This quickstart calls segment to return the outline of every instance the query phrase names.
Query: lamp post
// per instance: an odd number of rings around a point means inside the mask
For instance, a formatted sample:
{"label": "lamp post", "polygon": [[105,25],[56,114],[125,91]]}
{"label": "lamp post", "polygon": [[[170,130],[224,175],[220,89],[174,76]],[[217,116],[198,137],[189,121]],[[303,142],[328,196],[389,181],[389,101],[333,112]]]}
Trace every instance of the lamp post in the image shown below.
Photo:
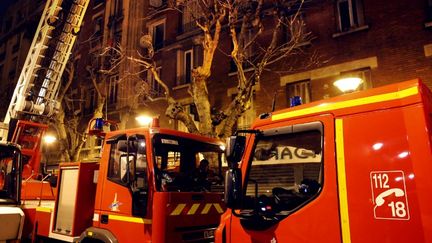
{"label": "lamp post", "polygon": [[149,127],[153,121],[153,118],[149,116],[145,115],[140,115],[136,117],[135,118],[136,122],[137,121],[140,126],[144,126]]}
{"label": "lamp post", "polygon": [[339,79],[334,82],[333,85],[337,87],[338,89],[344,93],[352,92],[358,89],[358,88],[363,82],[364,81],[360,78],[358,77],[346,77]]}
{"label": "lamp post", "polygon": [[43,140],[45,144],[49,145],[55,142],[58,139],[53,135],[49,134],[45,134],[47,135],[44,135]]}
{"label": "lamp post", "polygon": [[45,157],[45,161],[44,166],[45,168],[43,168],[44,173],[46,172],[46,167],[48,164],[48,159],[47,150],[46,146],[50,146],[52,144],[57,141],[57,137],[51,134],[45,134],[43,137],[43,141],[45,146],[41,147],[43,148],[43,156]]}

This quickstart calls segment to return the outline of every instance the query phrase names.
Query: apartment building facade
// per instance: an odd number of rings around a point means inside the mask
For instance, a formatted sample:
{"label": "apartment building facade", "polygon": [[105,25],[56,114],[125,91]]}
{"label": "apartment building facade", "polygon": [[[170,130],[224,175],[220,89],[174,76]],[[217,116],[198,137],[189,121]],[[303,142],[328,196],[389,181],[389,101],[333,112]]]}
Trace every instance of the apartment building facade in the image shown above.
{"label": "apartment building facade", "polygon": [[[290,97],[297,95],[301,96],[304,103],[324,99],[342,94],[332,83],[341,77],[356,76],[365,80],[359,89],[366,89],[420,77],[432,88],[432,56],[431,1],[423,0],[410,1],[406,0],[395,1],[385,0],[381,1],[365,0],[322,0],[309,3],[302,13],[307,29],[313,35],[313,39],[307,49],[319,57],[316,65],[292,67],[279,66],[276,72],[266,72],[260,83],[256,85],[253,105],[239,121],[239,128],[248,127],[258,114],[271,111],[275,92],[276,94],[276,109],[288,107]],[[181,11],[170,9],[165,1],[158,0],[149,1],[148,17],[145,31],[153,37],[153,43],[157,51],[156,56],[159,71],[163,79],[172,89],[173,95],[181,100],[186,108],[193,112],[192,98],[186,93],[191,79],[191,69],[202,63],[202,48],[200,44],[200,31],[193,22],[190,11],[197,11],[192,8]],[[231,101],[232,95],[236,93],[235,72],[230,64],[230,59],[220,51],[216,55],[216,59],[208,85],[210,92],[211,104],[219,109]],[[156,109],[150,105],[143,110],[164,116],[163,104]],[[221,47],[224,53],[229,53],[230,44],[225,32]],[[179,129],[184,129],[181,124],[173,122],[169,124]],[[157,95],[158,85],[153,85]]]}
{"label": "apartment building facade", "polygon": [[[277,109],[288,107],[290,97],[300,95],[304,103],[324,99],[342,94],[332,83],[340,77],[349,76],[361,77],[364,81],[358,89],[366,89],[419,77],[432,88],[432,0],[375,1],[371,0],[320,0],[310,2],[302,12],[302,17],[313,38],[306,48],[309,53],[315,53],[319,58],[316,64],[308,66],[278,66],[275,72],[266,71],[256,86],[252,106],[238,121],[238,128],[246,128],[259,114],[271,111],[275,96]],[[107,119],[120,121],[121,128],[136,127],[135,115],[143,114],[160,117],[161,126],[187,130],[182,124],[165,117],[166,102],[163,98],[163,89],[150,74],[141,71],[141,67],[125,61],[111,70],[116,55],[103,52],[109,46],[123,49],[125,55],[132,55],[143,50],[139,40],[147,33],[152,37],[158,73],[170,89],[171,94],[177,99],[198,123],[196,111],[188,91],[192,78],[192,69],[202,64],[201,32],[193,21],[192,13],[197,10],[192,7],[184,9],[173,8],[166,0],[92,0],[90,4],[72,57],[76,65],[76,75],[73,90],[81,104],[81,108],[89,120],[97,103],[97,93],[91,80],[92,70],[98,85],[106,98],[105,111]],[[2,27],[0,37],[0,85],[3,95],[3,103],[7,104],[27,52],[33,36],[30,22],[36,25],[39,17],[32,1],[20,0],[10,6],[2,17]],[[231,44],[227,31],[222,34],[220,48],[217,52],[208,85],[211,105],[217,110],[225,107],[236,93],[235,70],[230,59],[226,54],[230,52]],[[85,154],[96,156],[99,141],[89,140]],[[147,82],[150,99],[142,95],[137,96],[137,88],[141,82]],[[37,5],[41,12],[44,1],[40,0]],[[306,57],[296,63],[305,63]]]}

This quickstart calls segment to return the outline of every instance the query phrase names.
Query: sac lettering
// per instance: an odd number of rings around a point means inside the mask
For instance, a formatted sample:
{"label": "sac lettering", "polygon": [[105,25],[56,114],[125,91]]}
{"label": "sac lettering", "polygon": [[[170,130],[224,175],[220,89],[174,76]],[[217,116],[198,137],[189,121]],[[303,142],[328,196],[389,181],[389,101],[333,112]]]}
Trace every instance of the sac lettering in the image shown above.
{"label": "sac lettering", "polygon": [[303,148],[289,146],[275,147],[275,146],[269,149],[260,148],[255,151],[254,158],[255,160],[264,161],[274,161],[280,163],[292,163],[308,161],[311,162],[320,162],[321,158],[321,154],[315,154],[314,151]]}

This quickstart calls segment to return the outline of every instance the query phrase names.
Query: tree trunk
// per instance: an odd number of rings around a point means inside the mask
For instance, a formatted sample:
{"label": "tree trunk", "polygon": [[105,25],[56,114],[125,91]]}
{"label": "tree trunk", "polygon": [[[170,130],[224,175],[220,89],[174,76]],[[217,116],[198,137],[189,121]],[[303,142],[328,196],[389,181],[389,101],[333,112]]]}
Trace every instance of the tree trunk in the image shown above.
{"label": "tree trunk", "polygon": [[[88,126],[85,130],[84,134],[76,134],[76,146],[71,156],[73,160],[71,161],[78,161],[80,158],[80,154],[85,143],[87,139],[88,133]],[[102,118],[103,116],[103,110],[105,102],[105,97],[103,96],[99,96],[98,101],[98,103],[93,113],[93,117],[90,119],[98,118]]]}
{"label": "tree trunk", "polygon": [[213,131],[211,115],[211,108],[209,100],[208,92],[206,84],[206,77],[198,74],[194,76],[194,81],[192,87],[193,98],[198,112],[200,125],[200,133],[205,136],[216,137]]}
{"label": "tree trunk", "polygon": [[59,137],[60,147],[60,154],[63,154],[65,161],[71,161],[71,155],[69,149],[68,149],[70,145],[68,141],[67,131],[66,127],[64,123],[65,114],[63,108],[61,107],[57,115],[56,120],[57,126],[55,126]]}

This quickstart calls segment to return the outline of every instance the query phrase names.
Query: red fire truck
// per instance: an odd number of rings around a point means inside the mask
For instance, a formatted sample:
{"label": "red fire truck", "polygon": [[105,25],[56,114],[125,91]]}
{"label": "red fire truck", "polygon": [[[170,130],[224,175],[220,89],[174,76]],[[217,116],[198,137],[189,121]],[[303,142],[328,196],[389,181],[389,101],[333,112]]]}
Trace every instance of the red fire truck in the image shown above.
{"label": "red fire truck", "polygon": [[227,149],[230,168],[226,176],[225,197],[228,210],[221,216],[221,223],[216,232],[216,242],[345,242],[432,242],[432,182],[430,174],[432,170],[432,93],[420,80],[413,80],[361,92],[357,92],[326,100],[303,105],[260,116],[249,131],[241,131],[229,140]]}
{"label": "red fire truck", "polygon": [[[214,230],[218,224],[220,215],[223,211],[221,179],[222,143],[215,139],[155,127],[113,132],[106,135],[102,158],[99,163],[65,163],[59,167],[58,188],[53,188],[39,170],[41,155],[41,139],[47,128],[47,121],[53,116],[60,105],[57,100],[61,79],[90,0],[47,0],[45,7],[14,92],[2,127],[6,129],[0,135],[9,145],[0,145],[0,223],[0,242],[25,238],[31,234],[33,239],[93,242],[132,242],[141,241],[164,242],[208,242],[214,239]],[[211,171],[200,164],[203,159],[208,161],[202,165],[212,165]]]}
{"label": "red fire truck", "polygon": [[[15,200],[15,207],[0,205],[0,222],[7,222],[12,217],[18,219],[14,230],[11,223],[8,227],[17,234],[0,234],[0,241],[21,239],[21,232],[25,235],[31,232],[36,206],[47,203],[52,204],[55,192],[48,182],[43,180],[48,178],[40,172],[41,148],[41,139],[48,127],[47,122],[56,112],[60,104],[56,101],[63,72],[68,61],[88,5],[90,0],[75,0],[71,1],[55,0],[47,0],[40,20],[13,94],[4,120],[1,126],[0,136],[3,142],[9,142],[9,147],[1,146],[0,153],[8,153],[11,146],[16,146],[21,153],[19,163],[8,163],[12,166],[11,170],[17,173],[6,173],[9,177],[19,175],[22,184],[12,184],[17,187],[12,190],[8,185],[8,191],[4,194],[0,194],[0,201],[10,202],[10,190],[22,192],[14,195],[19,196],[18,201]],[[2,226],[0,231],[5,230]]]}
{"label": "red fire truck", "polygon": [[[59,165],[58,192],[54,207],[45,206],[37,208],[35,226],[33,235],[42,240],[50,238],[70,242],[160,242],[214,242],[214,231],[219,223],[220,216],[224,211],[221,173],[224,145],[219,140],[177,131],[153,127],[110,132],[106,134],[100,163],[66,163]],[[203,168],[203,159],[207,160],[204,165],[210,165],[210,168]]]}

